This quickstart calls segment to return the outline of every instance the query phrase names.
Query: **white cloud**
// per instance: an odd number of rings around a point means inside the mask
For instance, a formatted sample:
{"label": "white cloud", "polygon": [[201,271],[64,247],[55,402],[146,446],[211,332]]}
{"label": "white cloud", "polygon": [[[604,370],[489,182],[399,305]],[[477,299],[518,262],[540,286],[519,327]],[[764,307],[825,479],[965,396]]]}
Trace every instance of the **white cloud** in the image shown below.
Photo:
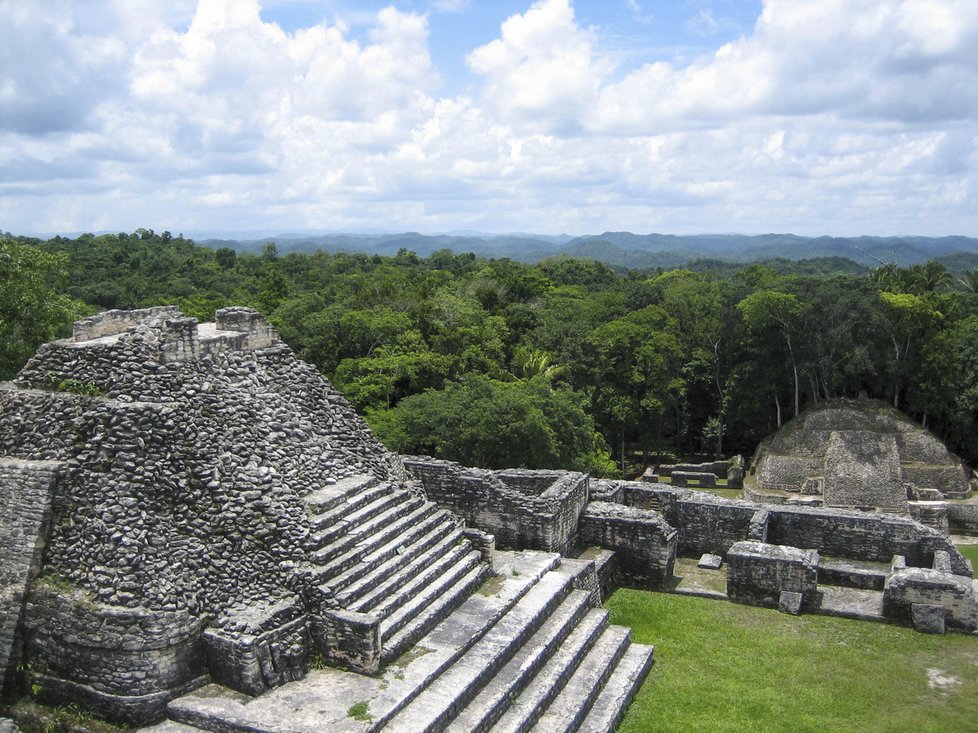
{"label": "white cloud", "polygon": [[[582,27],[569,0],[541,0],[503,22],[496,39],[471,50],[465,61],[478,83],[465,96],[441,97],[426,16],[388,8],[374,14],[361,38],[342,25],[320,24],[290,32],[262,20],[258,0],[99,1],[35,3],[0,2],[0,228],[16,231],[95,229],[338,228],[521,230],[591,232],[613,228],[637,231],[796,231],[802,233],[965,233],[977,235],[978,101],[978,5],[971,0],[888,0],[881,2],[768,0],[753,32],[686,66],[652,61],[628,73],[613,66],[598,29]],[[463,4],[445,1],[425,6],[445,12]]]}
{"label": "white cloud", "polygon": [[508,18],[502,25],[500,38],[472,51],[466,59],[471,70],[485,78],[484,100],[501,119],[515,125],[530,125],[552,130],[572,130],[584,112],[595,103],[602,77],[611,67],[595,55],[593,48],[593,34],[577,25],[569,0],[537,0],[526,13]]}

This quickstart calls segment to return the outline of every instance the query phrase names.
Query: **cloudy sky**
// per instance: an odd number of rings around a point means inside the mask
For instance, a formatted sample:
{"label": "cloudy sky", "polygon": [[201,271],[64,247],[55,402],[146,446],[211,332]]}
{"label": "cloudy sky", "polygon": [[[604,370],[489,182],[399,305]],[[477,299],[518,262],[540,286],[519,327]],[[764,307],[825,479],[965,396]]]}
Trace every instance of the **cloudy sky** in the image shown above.
{"label": "cloudy sky", "polygon": [[978,1],[964,0],[217,0],[0,0],[0,229],[20,233],[127,231],[142,227],[190,233],[255,230],[596,233],[611,229],[639,232],[791,232],[810,235],[905,234],[978,236]]}

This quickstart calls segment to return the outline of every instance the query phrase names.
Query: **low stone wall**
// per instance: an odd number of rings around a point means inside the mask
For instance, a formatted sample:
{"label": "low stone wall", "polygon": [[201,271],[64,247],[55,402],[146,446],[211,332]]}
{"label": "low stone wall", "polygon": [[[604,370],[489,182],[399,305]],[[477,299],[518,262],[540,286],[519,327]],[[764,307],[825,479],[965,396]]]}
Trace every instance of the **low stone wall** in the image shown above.
{"label": "low stone wall", "polygon": [[655,472],[661,476],[672,476],[674,472],[712,473],[716,478],[726,478],[731,462],[726,460],[700,463],[692,463],[664,464],[657,467]]}
{"label": "low stone wall", "polygon": [[947,536],[907,517],[831,509],[777,506],[771,507],[768,528],[768,542],[806,548],[816,548],[823,554],[854,559],[888,562],[896,555],[903,555],[911,566],[930,567],[935,552],[942,550],[949,552],[954,573],[972,575],[970,563],[957,551]]}
{"label": "low stone wall", "polygon": [[590,502],[580,518],[579,539],[582,544],[596,546],[614,551],[619,582],[627,586],[655,589],[664,587],[672,577],[678,538],[678,534],[658,513],[618,504],[603,502]]}
{"label": "low stone wall", "polygon": [[206,681],[206,662],[200,641],[203,622],[184,611],[151,611],[140,608],[124,608],[97,603],[89,593],[39,581],[30,595],[24,621],[27,655],[30,660],[29,680],[43,701],[56,705],[82,701],[86,707],[105,717],[127,723],[140,723],[159,719],[170,699]]}
{"label": "low stone wall", "polygon": [[[945,533],[905,516],[829,508],[763,504],[732,499],[662,484],[621,482],[620,494],[625,505],[661,511],[667,522],[679,532],[678,555],[697,558],[704,553],[725,554],[735,542],[762,537],[769,543],[795,547],[816,549],[823,554],[837,557],[889,563],[894,555],[903,555],[911,566],[931,567],[935,551],[948,551],[952,572],[970,576],[973,572],[971,565],[956,549]],[[763,535],[755,525],[759,510],[767,510]]]}
{"label": "low stone wall", "polygon": [[920,630],[941,633],[947,628],[973,633],[978,632],[978,583],[971,578],[947,573],[928,568],[904,568],[894,570],[887,579],[884,589],[884,613],[892,618],[911,623]]}
{"label": "low stone wall", "polygon": [[978,502],[965,502],[949,501],[946,505],[947,517],[950,531],[965,534],[974,535],[978,535]]}
{"label": "low stone wall", "polygon": [[463,467],[456,463],[424,457],[403,457],[404,464],[410,474],[420,481],[428,498],[448,508],[464,518],[467,524],[494,535],[500,548],[531,549],[567,553],[576,545],[578,520],[588,497],[588,475],[574,472],[517,470],[493,471]]}
{"label": "low stone wall", "polygon": [[748,538],[753,516],[759,505],[728,499],[707,493],[673,488],[663,484],[655,485],[627,483],[624,489],[625,504],[635,506],[660,509],[668,523],[679,531],[677,553],[682,556],[697,557],[705,553],[724,554],[734,543]]}
{"label": "low stone wall", "polygon": [[206,629],[203,636],[210,673],[216,682],[250,695],[258,695],[274,687],[303,678],[308,668],[308,651],[310,647],[310,624],[298,597],[276,603],[259,605],[232,610],[219,627]]}
{"label": "low stone wall", "polygon": [[732,546],[726,556],[728,574],[727,593],[731,600],[741,603],[770,607],[778,607],[786,601],[782,594],[799,594],[800,609],[812,608],[816,604],[819,552],[752,541],[743,541]]}
{"label": "low stone wall", "polygon": [[60,464],[53,462],[25,461],[0,458],[0,571],[0,699],[12,697],[16,693],[15,686],[17,668],[21,662],[21,635],[19,630],[28,587],[39,574],[51,516],[51,505]]}

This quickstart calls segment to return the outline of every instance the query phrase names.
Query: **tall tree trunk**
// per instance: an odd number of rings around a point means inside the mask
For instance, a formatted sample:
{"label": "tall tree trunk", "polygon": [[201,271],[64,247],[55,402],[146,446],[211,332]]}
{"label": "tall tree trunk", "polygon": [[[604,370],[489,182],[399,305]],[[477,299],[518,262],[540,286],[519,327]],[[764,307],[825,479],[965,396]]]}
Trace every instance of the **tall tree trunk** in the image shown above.
{"label": "tall tree trunk", "polygon": [[799,376],[797,366],[793,359],[792,366],[794,377],[794,416],[797,417],[800,411],[800,397]]}
{"label": "tall tree trunk", "polygon": [[620,460],[622,479],[626,479],[625,472],[625,435],[623,429],[620,433]]}
{"label": "tall tree trunk", "polygon": [[774,399],[775,399],[777,420],[777,426],[779,429],[782,425],[782,415],[780,402],[777,394],[775,394]]}

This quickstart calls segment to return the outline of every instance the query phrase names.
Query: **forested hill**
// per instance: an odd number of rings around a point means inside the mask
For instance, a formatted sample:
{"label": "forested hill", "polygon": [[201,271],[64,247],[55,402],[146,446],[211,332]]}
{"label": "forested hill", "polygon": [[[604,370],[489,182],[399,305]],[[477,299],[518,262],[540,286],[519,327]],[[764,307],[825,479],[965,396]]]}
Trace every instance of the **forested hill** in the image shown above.
{"label": "forested hill", "polygon": [[954,272],[936,261],[904,267],[891,264],[870,269],[845,258],[767,260],[765,264],[698,259],[686,268],[617,271],[600,262],[555,255],[532,264],[441,249],[422,257],[401,246],[393,256],[325,252],[287,253],[268,243],[257,253],[199,246],[183,237],[141,229],[133,233],[42,240],[0,235],[0,380],[9,379],[43,341],[68,333],[72,319],[98,310],[172,304],[202,321],[213,319],[215,309],[240,303],[266,313],[298,356],[313,363],[340,388],[390,447],[404,453],[428,453],[471,465],[577,468],[601,475],[635,471],[656,455],[751,453],[758,441],[811,402],[863,393],[895,404],[929,427],[966,460],[978,465],[978,266],[964,267],[973,255],[958,255]]}
{"label": "forested hill", "polygon": [[274,241],[281,252],[359,252],[392,256],[404,248],[424,257],[443,249],[495,258],[507,258],[529,263],[560,255],[599,261],[619,269],[670,268],[687,265],[691,261],[706,259],[732,263],[747,263],[773,259],[802,260],[821,258],[843,258],[870,269],[886,262],[906,266],[955,256],[968,258],[962,265],[963,270],[978,266],[978,239],[958,236],[940,237],[802,237],[789,234],[741,235],[638,235],[627,232],[611,232],[574,238],[567,236],[546,237],[533,235],[428,235],[408,233],[381,235],[331,234],[281,234],[266,237],[200,240],[200,244],[214,248],[228,247],[240,252],[260,252],[264,245]]}

